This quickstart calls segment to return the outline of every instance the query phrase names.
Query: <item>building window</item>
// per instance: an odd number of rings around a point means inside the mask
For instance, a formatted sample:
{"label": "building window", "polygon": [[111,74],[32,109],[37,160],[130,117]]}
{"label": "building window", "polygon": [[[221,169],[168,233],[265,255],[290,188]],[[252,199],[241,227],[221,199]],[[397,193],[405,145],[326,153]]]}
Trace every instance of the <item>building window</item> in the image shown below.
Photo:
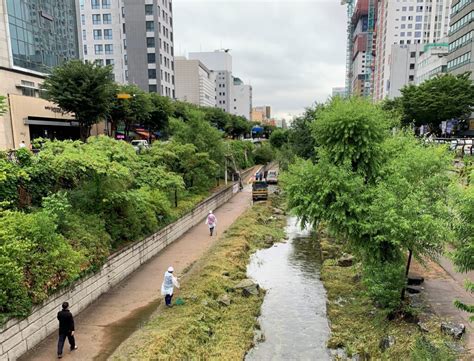
{"label": "building window", "polygon": [[410,58],[415,58],[416,56],[416,52],[411,52],[410,54]]}
{"label": "building window", "polygon": [[151,79],[156,79],[156,69],[148,69],[148,78]]}
{"label": "building window", "polygon": [[100,9],[100,0],[91,0],[91,8],[94,9]]}
{"label": "building window", "polygon": [[100,14],[93,14],[92,17],[92,21],[94,25],[98,25],[101,24],[101,18]]}
{"label": "building window", "polygon": [[155,38],[153,37],[147,37],[146,40],[147,44],[147,48],[154,48],[155,46]]}
{"label": "building window", "polygon": [[416,69],[415,68],[415,64],[412,63],[412,65],[411,63],[409,69],[412,70]]}
{"label": "building window", "polygon": [[155,53],[149,53],[148,52],[147,57],[148,64],[154,64],[156,61],[156,57]]}
{"label": "building window", "polygon": [[123,39],[123,45],[124,49],[127,49],[127,39]]}
{"label": "building window", "polygon": [[98,29],[94,29],[96,30],[93,30],[93,34],[94,40],[102,40],[102,30]]}
{"label": "building window", "polygon": [[112,29],[104,29],[104,39],[107,40],[112,40]]}
{"label": "building window", "polygon": [[84,56],[85,55],[87,55],[88,54],[87,45],[83,45]]}
{"label": "building window", "polygon": [[414,75],[409,75],[409,81],[414,81]]}
{"label": "building window", "polygon": [[112,18],[111,14],[103,14],[103,24],[111,24],[112,22]]}
{"label": "building window", "polygon": [[22,95],[25,96],[36,97],[36,90],[32,88],[36,87],[35,86],[34,82],[27,81],[23,80],[21,80],[22,90]]}
{"label": "building window", "polygon": [[102,0],[102,8],[105,9],[110,9],[111,7],[111,0]]}
{"label": "building window", "polygon": [[126,53],[124,56],[124,64],[127,65],[128,65],[128,57]]}
{"label": "building window", "polygon": [[146,21],[146,31],[149,32],[153,32],[154,30],[154,22],[152,21]]}
{"label": "building window", "polygon": [[153,5],[145,5],[145,14],[148,15],[153,15]]}
{"label": "building window", "polygon": [[113,54],[113,44],[106,44],[105,47],[105,54],[109,54],[107,55]]}
{"label": "building window", "polygon": [[157,85],[149,85],[149,92],[154,93],[158,92],[157,91]]}
{"label": "building window", "polygon": [[115,64],[114,59],[106,59],[106,60],[105,64],[108,65],[113,65]]}
{"label": "building window", "polygon": [[414,35],[416,39],[417,38],[421,38],[421,32],[419,31],[415,31]]}
{"label": "building window", "polygon": [[86,31],[84,28],[82,31],[82,39],[85,40],[86,40]]}
{"label": "building window", "polygon": [[102,55],[103,53],[103,45],[99,44],[95,44],[97,45],[94,45],[94,49],[95,55]]}
{"label": "building window", "polygon": [[81,24],[84,25],[85,25],[85,15],[83,14],[81,14]]}

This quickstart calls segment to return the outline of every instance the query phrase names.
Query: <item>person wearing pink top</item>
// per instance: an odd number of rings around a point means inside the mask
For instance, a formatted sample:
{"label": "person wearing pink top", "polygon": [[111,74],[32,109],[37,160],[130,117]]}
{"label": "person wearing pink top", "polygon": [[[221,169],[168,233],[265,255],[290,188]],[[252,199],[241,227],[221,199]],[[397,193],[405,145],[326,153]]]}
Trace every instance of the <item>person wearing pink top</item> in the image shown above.
{"label": "person wearing pink top", "polygon": [[210,236],[212,236],[217,223],[217,221],[216,217],[211,210],[208,215],[205,223],[208,225],[210,233]]}

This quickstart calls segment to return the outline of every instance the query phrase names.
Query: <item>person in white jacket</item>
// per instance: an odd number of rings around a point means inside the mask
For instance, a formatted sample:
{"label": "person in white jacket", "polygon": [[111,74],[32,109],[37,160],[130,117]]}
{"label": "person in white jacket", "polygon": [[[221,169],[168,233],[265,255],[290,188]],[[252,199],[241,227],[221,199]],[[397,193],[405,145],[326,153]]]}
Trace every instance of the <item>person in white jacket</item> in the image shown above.
{"label": "person in white jacket", "polygon": [[209,213],[205,223],[208,225],[210,233],[210,236],[212,236],[217,223],[217,219],[215,215],[214,215],[212,211],[209,211]]}
{"label": "person in white jacket", "polygon": [[161,288],[161,292],[164,297],[165,295],[165,300],[166,306],[171,307],[172,307],[171,301],[172,299],[174,288],[175,287],[180,288],[179,283],[177,278],[173,275],[174,269],[174,268],[170,266],[167,271],[164,275],[164,279]]}

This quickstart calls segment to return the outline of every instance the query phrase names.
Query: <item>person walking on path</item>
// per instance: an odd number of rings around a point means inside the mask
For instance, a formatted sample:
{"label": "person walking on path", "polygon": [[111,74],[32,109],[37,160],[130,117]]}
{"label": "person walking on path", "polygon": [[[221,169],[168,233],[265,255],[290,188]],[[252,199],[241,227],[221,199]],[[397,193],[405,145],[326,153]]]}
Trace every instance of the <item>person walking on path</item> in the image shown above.
{"label": "person walking on path", "polygon": [[73,351],[78,348],[76,344],[75,345],[74,330],[75,332],[73,315],[69,310],[69,303],[65,301],[62,305],[62,310],[58,312],[57,317],[59,321],[59,334],[57,350],[58,358],[62,358],[64,344],[67,337],[70,345],[70,350]]}
{"label": "person walking on path", "polygon": [[210,233],[210,236],[212,236],[217,223],[217,221],[216,217],[211,210],[209,213],[205,223],[208,225]]}
{"label": "person walking on path", "polygon": [[174,268],[170,266],[167,271],[164,275],[164,279],[162,284],[161,291],[162,295],[165,296],[165,300],[166,306],[171,307],[172,307],[171,300],[173,295],[174,287],[180,288],[179,283],[177,278],[173,275],[174,269]]}

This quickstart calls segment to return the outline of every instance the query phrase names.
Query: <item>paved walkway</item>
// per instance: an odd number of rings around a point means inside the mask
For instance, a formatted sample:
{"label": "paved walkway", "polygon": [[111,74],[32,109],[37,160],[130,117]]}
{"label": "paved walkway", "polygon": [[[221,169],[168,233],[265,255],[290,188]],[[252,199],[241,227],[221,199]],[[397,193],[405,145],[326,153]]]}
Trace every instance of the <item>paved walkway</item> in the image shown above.
{"label": "paved walkway", "polygon": [[[125,340],[141,323],[143,324],[158,306],[161,299],[160,291],[163,275],[169,265],[173,265],[178,275],[187,267],[202,256],[226,229],[247,209],[251,206],[251,188],[247,184],[243,191],[237,194],[228,202],[215,211],[218,220],[217,231],[217,237],[210,237],[207,226],[203,222],[193,228],[179,239],[160,252],[157,256],[144,265],[112,290],[102,296],[75,318],[76,328],[76,341],[79,347],[77,351],[70,353],[66,342],[63,360],[105,360],[121,342]],[[23,360],[47,361],[56,359],[56,353],[57,335],[54,333],[20,359]],[[74,305],[70,308],[74,314]]]}
{"label": "paved walkway", "polygon": [[466,347],[474,357],[474,325],[469,320],[469,314],[458,309],[454,306],[453,301],[458,299],[468,304],[474,304],[474,296],[464,289],[464,280],[469,278],[474,283],[474,272],[470,272],[466,274],[462,274],[455,271],[451,261],[445,257],[441,257],[438,264],[428,261],[427,268],[423,268],[416,263],[411,273],[423,276],[426,279],[423,285],[424,289],[424,296],[426,300],[431,306],[434,312],[442,318],[458,323],[463,323],[466,327]]}

